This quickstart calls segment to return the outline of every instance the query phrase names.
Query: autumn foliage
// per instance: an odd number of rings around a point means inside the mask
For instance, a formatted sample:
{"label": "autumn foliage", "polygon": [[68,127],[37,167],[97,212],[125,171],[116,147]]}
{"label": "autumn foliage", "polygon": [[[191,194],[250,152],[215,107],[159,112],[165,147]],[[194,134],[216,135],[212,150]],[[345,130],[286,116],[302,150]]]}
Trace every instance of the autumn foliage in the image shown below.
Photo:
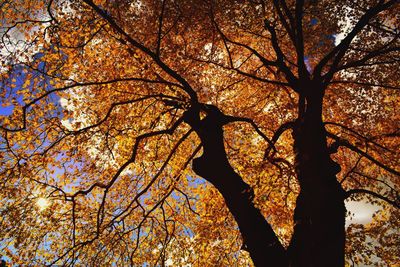
{"label": "autumn foliage", "polygon": [[[0,116],[0,255],[11,266],[293,266],[339,266],[357,264],[381,266],[397,266],[399,253],[400,115],[400,20],[400,7],[397,0],[334,1],[270,0],[249,1],[229,0],[121,0],[117,1],[105,0],[15,0],[0,2],[0,96],[2,106]],[[347,199],[371,203],[379,209],[369,224],[345,224]]]}

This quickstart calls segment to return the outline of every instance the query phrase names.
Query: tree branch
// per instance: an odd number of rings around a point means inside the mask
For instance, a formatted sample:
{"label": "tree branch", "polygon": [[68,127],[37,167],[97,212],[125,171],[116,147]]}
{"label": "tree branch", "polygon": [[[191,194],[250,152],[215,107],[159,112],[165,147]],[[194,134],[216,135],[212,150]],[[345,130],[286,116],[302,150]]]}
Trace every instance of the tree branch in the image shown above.
{"label": "tree branch", "polygon": [[119,26],[111,16],[104,10],[95,4],[94,4],[92,0],[81,0],[90,6],[94,11],[104,19],[109,22],[110,26],[123,36],[129,43],[140,50],[151,58],[152,58],[155,63],[164,71],[170,76],[180,83],[183,89],[190,97],[193,103],[197,103],[198,99],[197,94],[187,81],[177,72],[164,63],[157,54],[153,52],[147,47],[140,43],[134,39]]}
{"label": "tree branch", "polygon": [[165,84],[172,86],[177,86],[181,88],[183,87],[178,84],[165,81],[151,80],[142,78],[133,77],[129,78],[118,78],[105,81],[80,82],[74,82],[73,84],[58,88],[55,88],[50,90],[38,97],[32,100],[26,104],[22,107],[22,126],[18,128],[13,129],[0,125],[0,129],[9,132],[15,132],[22,131],[26,129],[27,121],[27,110],[32,106],[41,100],[54,93],[59,92],[78,87],[98,85],[105,85],[120,82],[132,81],[136,81],[148,83]]}
{"label": "tree branch", "polygon": [[[274,0],[273,3],[279,17],[279,18],[288,34],[294,45],[296,43],[296,39],[295,34],[296,36],[295,29],[295,20],[292,15],[285,1],[286,0]],[[289,23],[288,23],[286,17],[285,19],[285,14],[288,19]],[[283,12],[282,11],[280,6],[282,6]]]}
{"label": "tree branch", "polygon": [[398,199],[394,201],[389,199],[389,198],[375,192],[365,189],[352,189],[347,191],[346,190],[346,195],[345,197],[346,199],[355,194],[367,194],[373,196],[386,202],[390,204],[394,207],[399,209],[400,207],[400,200],[399,196]]}
{"label": "tree branch", "polygon": [[[331,71],[335,72],[350,68],[354,68],[362,66],[365,66],[365,63],[369,60],[381,55],[387,54],[391,52],[393,52],[400,51],[400,47],[389,47],[389,48],[372,51],[359,60],[355,60],[346,64],[339,66],[335,69]],[[396,62],[398,61],[394,61],[392,62]]]}
{"label": "tree branch", "polygon": [[362,139],[366,142],[368,142],[380,148],[392,153],[396,153],[390,149],[378,143],[370,138],[369,138],[346,126],[340,123],[332,122],[324,122],[325,125],[331,125],[340,127],[345,130],[353,134],[354,137],[354,134],[357,138]]}
{"label": "tree branch", "polygon": [[295,91],[298,91],[297,84],[297,79],[291,71],[286,65],[284,62],[284,55],[280,47],[279,42],[275,29],[270,23],[267,19],[264,19],[264,27],[270,32],[272,45],[277,57],[276,61],[281,70],[284,74],[287,80],[292,87]]}
{"label": "tree branch", "polygon": [[296,1],[295,12],[295,26],[296,24],[295,33],[295,38],[296,36],[295,44],[297,56],[297,62],[299,77],[306,78],[304,79],[309,79],[309,73],[305,64],[304,55],[304,50],[303,29],[303,22],[302,24],[303,16],[304,0],[298,0]]}
{"label": "tree branch", "polygon": [[[319,62],[315,68],[314,73],[315,76],[323,77],[326,83],[332,78],[336,68],[347,51],[351,43],[358,33],[360,33],[373,17],[398,2],[398,0],[391,0],[385,3],[381,0],[377,4],[366,11],[361,17],[356,24],[350,33],[335,47]],[[334,61],[329,70],[325,75],[322,75],[322,70],[332,58]]]}
{"label": "tree branch", "polygon": [[160,54],[160,50],[162,37],[162,30],[164,14],[166,2],[168,0],[163,0],[162,2],[162,6],[161,13],[159,17],[159,25],[158,30],[157,43],[156,54],[159,58]]}
{"label": "tree branch", "polygon": [[250,124],[254,129],[257,133],[259,135],[265,140],[274,151],[276,151],[276,149],[273,142],[260,130],[258,126],[252,119],[248,118],[239,117],[231,116],[226,116],[226,123],[237,122],[245,122],[250,123]]}
{"label": "tree branch", "polygon": [[367,153],[361,150],[346,140],[339,137],[329,132],[327,132],[327,136],[337,141],[339,145],[346,147],[355,152],[361,155],[369,160],[378,166],[392,174],[397,175],[395,176],[400,176],[400,172],[392,168],[391,168],[384,164],[379,161]]}
{"label": "tree branch", "polygon": [[380,87],[386,89],[400,90],[400,86],[395,86],[382,84],[378,84],[365,82],[356,81],[344,80],[334,80],[329,82],[331,83],[329,84],[354,84],[358,85],[367,86]]}

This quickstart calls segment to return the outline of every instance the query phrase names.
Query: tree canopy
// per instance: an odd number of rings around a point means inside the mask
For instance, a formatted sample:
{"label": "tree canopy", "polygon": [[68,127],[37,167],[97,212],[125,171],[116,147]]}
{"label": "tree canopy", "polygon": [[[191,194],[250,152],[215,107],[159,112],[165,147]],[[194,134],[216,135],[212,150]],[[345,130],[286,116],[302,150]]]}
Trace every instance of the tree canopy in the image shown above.
{"label": "tree canopy", "polygon": [[[399,254],[400,102],[400,7],[397,0],[334,1],[328,0],[179,0],[5,0],[0,3],[0,86],[1,111],[0,122],[0,253],[10,265],[115,266],[266,266],[337,266],[360,264],[384,266],[396,266]],[[346,211],[343,203],[348,200],[367,202],[380,207],[370,224],[345,224]]]}

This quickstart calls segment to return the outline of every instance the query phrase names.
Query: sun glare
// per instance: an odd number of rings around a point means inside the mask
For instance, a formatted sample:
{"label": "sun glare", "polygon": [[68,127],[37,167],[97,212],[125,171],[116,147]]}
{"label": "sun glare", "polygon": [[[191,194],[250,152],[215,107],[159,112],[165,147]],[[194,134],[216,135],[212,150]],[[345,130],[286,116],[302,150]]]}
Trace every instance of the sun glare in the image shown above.
{"label": "sun glare", "polygon": [[49,201],[45,198],[38,198],[36,203],[39,208],[40,211],[42,211],[46,209],[50,204]]}

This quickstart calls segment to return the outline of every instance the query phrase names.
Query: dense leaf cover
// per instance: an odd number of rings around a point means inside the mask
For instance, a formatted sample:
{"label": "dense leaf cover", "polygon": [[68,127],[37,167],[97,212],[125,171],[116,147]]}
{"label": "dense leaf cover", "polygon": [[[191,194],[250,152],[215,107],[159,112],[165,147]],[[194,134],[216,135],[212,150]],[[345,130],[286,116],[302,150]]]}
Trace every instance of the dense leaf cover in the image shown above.
{"label": "dense leaf cover", "polygon": [[[223,134],[226,154],[233,169],[254,192],[252,203],[259,209],[285,249],[290,246],[296,220],[293,216],[301,186],[302,165],[309,155],[296,147],[296,122],[300,121],[312,96],[322,91],[322,121],[330,158],[340,166],[335,177],[345,192],[342,202],[348,199],[372,203],[380,207],[370,224],[350,224],[346,236],[346,263],[397,266],[399,253],[400,105],[400,25],[398,0],[337,1],[265,0],[253,1],[209,0],[95,0],[5,0],[0,3],[0,32],[1,36],[0,95],[2,106],[0,120],[0,253],[9,264],[39,266],[56,264],[67,266],[252,266],[253,250],[246,246],[246,238],[225,203],[218,186],[192,169],[192,161],[201,155],[205,141],[200,128],[188,117],[193,110],[204,120],[216,111],[223,117]],[[319,84],[306,90],[302,83]],[[229,187],[230,179],[221,182]]]}

